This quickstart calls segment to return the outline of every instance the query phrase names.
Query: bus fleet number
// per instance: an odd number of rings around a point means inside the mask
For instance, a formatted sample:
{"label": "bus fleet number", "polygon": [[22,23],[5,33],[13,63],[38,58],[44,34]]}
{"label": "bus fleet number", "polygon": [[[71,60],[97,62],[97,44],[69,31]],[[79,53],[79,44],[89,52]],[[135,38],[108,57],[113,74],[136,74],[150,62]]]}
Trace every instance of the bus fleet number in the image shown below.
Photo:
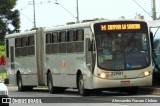
{"label": "bus fleet number", "polygon": [[113,71],[115,72],[111,72],[112,77],[113,76],[118,75],[123,75],[123,72],[121,71]]}

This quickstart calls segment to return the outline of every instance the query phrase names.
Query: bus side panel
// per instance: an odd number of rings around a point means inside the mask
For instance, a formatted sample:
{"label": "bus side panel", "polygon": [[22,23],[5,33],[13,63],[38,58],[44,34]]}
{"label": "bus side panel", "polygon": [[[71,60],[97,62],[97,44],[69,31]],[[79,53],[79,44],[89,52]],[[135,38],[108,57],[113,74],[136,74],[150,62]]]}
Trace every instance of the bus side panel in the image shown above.
{"label": "bus side panel", "polygon": [[67,73],[68,85],[69,87],[73,87],[76,88],[76,69],[77,71],[76,64],[77,66],[76,58],[76,54],[74,53],[68,53],[67,56],[66,67]]}
{"label": "bus side panel", "polygon": [[[17,62],[20,64],[19,67],[16,68],[17,71],[20,71],[20,73],[22,77],[22,82],[24,86],[37,86],[38,84],[37,68],[37,64],[36,57],[35,53],[37,53],[35,51],[34,53],[33,55],[22,56],[17,58],[19,58],[21,59]],[[36,43],[36,35],[34,32],[34,40]],[[34,52],[36,47],[36,46],[35,44],[34,47]],[[21,52],[23,52],[22,50]],[[29,52],[28,50],[27,52]]]}
{"label": "bus side panel", "polygon": [[68,82],[69,80],[67,78],[67,73],[66,66],[67,68],[66,63],[67,58],[66,55],[68,54],[64,53],[59,53],[59,64],[60,78],[60,83],[61,87],[67,87],[68,86]]}
{"label": "bus side panel", "polygon": [[46,59],[47,57],[46,62],[46,70],[50,70],[52,73],[53,82],[54,86],[60,86],[61,75],[60,74],[60,68],[59,55],[57,54],[50,54],[52,55],[48,54],[50,55],[46,55]]}
{"label": "bus side panel", "polygon": [[22,84],[25,86],[29,86],[27,85],[32,86],[30,85],[34,86],[37,86],[38,82],[37,73],[36,75],[37,71],[36,63],[35,59],[36,60],[35,56],[32,56],[28,57],[16,57],[15,60],[16,64],[15,65],[15,76],[19,70],[20,73],[22,78]]}
{"label": "bus side panel", "polygon": [[[33,85],[31,86],[37,86],[38,84],[38,78],[37,73],[37,69],[36,65],[37,67],[36,58],[35,56],[30,56],[32,57],[27,57],[28,62],[26,64],[27,66],[25,70],[26,70],[27,73],[28,71],[27,76],[27,80],[28,80],[26,85],[31,85],[29,86]],[[25,59],[24,61],[26,61]]]}
{"label": "bus side panel", "polygon": [[[29,86],[38,86],[38,78],[37,74],[30,74],[26,75],[28,80],[26,85]],[[24,77],[23,80],[25,77],[24,75]],[[25,84],[24,81],[23,83]],[[23,75],[22,76],[23,78]],[[32,80],[31,81],[31,79],[32,79]]]}

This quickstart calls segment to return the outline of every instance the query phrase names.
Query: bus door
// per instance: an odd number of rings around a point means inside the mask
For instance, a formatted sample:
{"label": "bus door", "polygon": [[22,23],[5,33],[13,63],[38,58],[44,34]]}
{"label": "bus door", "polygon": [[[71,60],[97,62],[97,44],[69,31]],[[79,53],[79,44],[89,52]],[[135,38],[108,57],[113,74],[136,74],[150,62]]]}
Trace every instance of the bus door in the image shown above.
{"label": "bus door", "polygon": [[12,45],[10,48],[10,54],[11,58],[10,56],[10,64],[11,62],[10,66],[11,64],[11,69],[14,69],[15,68],[14,61],[14,47]]}
{"label": "bus door", "polygon": [[93,42],[89,39],[91,38],[86,38],[86,47],[85,45],[86,49],[85,47],[86,51],[85,49],[86,60],[86,64],[89,70],[92,71],[93,69],[93,63],[92,62],[93,58],[92,60],[93,48]]}

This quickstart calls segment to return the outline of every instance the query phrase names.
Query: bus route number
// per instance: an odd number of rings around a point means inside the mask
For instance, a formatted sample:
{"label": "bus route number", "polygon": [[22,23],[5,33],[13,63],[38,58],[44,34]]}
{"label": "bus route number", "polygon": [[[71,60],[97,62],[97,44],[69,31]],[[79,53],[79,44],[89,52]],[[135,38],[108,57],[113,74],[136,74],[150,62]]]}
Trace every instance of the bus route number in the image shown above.
{"label": "bus route number", "polygon": [[123,72],[121,71],[113,71],[115,72],[111,72],[111,76],[119,75],[123,75]]}

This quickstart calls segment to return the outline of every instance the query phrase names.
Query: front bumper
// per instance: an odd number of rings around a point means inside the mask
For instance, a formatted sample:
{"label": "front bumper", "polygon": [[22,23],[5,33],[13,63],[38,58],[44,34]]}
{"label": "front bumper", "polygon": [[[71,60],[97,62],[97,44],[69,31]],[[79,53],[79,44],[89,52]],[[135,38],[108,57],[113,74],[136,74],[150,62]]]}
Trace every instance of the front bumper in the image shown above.
{"label": "front bumper", "polygon": [[99,78],[94,76],[93,79],[93,83],[94,81],[93,85],[93,89],[109,88],[117,88],[121,87],[119,88],[124,87],[139,87],[148,86],[152,86],[152,75],[149,76],[140,78],[128,79],[105,79]]}

